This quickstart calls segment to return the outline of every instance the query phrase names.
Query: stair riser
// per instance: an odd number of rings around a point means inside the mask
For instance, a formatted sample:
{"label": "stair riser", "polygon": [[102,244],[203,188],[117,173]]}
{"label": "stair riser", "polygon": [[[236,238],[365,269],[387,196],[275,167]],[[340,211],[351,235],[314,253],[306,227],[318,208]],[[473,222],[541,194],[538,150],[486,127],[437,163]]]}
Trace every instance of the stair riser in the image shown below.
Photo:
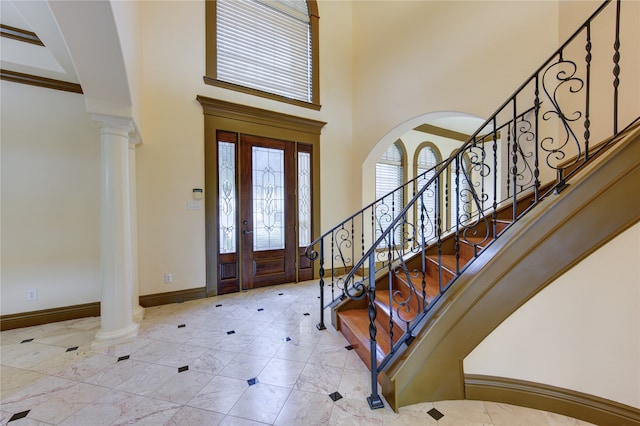
{"label": "stair riser", "polygon": [[421,275],[413,278],[413,282],[407,283],[405,281],[406,276],[401,279],[397,277],[394,279],[393,286],[393,291],[400,291],[401,296],[396,297],[396,302],[399,301],[410,300],[412,309],[415,307],[421,307],[423,303],[422,284],[422,276]]}
{"label": "stair riser", "polygon": [[[377,314],[376,320],[381,323],[383,328],[377,330],[379,336],[382,334],[386,336],[389,336],[391,328],[390,319],[388,312],[387,314],[388,306],[388,300],[383,301],[379,300],[376,300],[376,305],[378,305]],[[393,323],[394,343],[397,342],[398,338],[406,331],[407,324],[399,319],[396,312],[394,311]],[[384,304],[384,309],[378,306]]]}
{"label": "stair riser", "polygon": [[442,280],[441,287],[444,288],[453,278],[454,274],[445,268],[440,268],[437,262],[437,259],[431,259],[430,257],[426,263],[427,275],[429,276],[437,282],[439,282],[440,272],[442,270]]}
{"label": "stair riser", "polygon": [[363,362],[364,362],[369,370],[371,370],[371,362],[369,346],[364,343],[361,339],[357,332],[351,329],[348,324],[342,322],[340,331],[345,337],[349,343],[354,349]]}
{"label": "stair riser", "polygon": [[474,258],[475,256],[474,246],[463,241],[461,241],[460,244],[459,252],[461,259],[469,260],[470,259]]}

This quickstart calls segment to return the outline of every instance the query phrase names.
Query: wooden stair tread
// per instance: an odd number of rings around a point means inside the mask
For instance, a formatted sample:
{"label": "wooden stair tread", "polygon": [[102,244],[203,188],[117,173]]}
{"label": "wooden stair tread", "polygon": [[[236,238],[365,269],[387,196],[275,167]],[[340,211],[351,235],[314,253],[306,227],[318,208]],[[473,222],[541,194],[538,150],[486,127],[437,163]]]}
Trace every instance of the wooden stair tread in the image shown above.
{"label": "wooden stair tread", "polygon": [[497,218],[495,219],[491,219],[497,223],[507,224],[511,224],[513,221],[509,219],[503,219]]}
{"label": "wooden stair tread", "polygon": [[459,242],[471,245],[476,245],[482,247],[486,246],[487,245],[492,241],[492,237],[468,237],[464,238],[461,238]]}
{"label": "wooden stair tread", "polygon": [[[456,271],[456,254],[442,254],[440,255],[430,255],[426,257],[437,266],[441,262],[443,268],[455,275]],[[461,269],[465,262],[461,257],[459,264]]]}
{"label": "wooden stair tread", "polygon": [[[428,275],[425,275],[425,286],[426,300],[428,304],[438,295],[440,291],[438,283],[436,279]],[[410,277],[411,283],[418,294],[419,297],[422,298],[422,275]]]}
{"label": "wooden stair tread", "polygon": [[[337,314],[340,320],[341,328],[343,334],[364,362],[370,369],[370,357],[369,352],[370,346],[369,327],[370,323],[367,309],[355,309],[351,310],[339,311]],[[389,339],[382,333],[378,332],[376,356],[378,364],[390,351]],[[378,331],[384,330],[384,326],[376,319],[375,323]]]}

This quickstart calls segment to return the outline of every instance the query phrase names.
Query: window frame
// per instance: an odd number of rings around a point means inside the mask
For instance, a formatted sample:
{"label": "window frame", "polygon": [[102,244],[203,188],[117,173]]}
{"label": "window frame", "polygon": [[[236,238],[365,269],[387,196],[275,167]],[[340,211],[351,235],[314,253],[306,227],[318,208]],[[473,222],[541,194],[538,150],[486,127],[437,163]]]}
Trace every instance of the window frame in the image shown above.
{"label": "window frame", "polygon": [[[420,154],[423,149],[431,149],[435,157],[436,161],[435,165],[439,164],[443,161],[441,152],[435,143],[427,141],[420,144],[416,149],[414,153],[413,166],[413,175],[416,180],[419,174],[418,170],[420,166],[418,162]],[[435,228],[435,222],[442,211],[442,185],[437,181],[436,186],[438,193],[434,194],[435,198],[434,205],[435,210],[433,219]],[[415,222],[418,223],[420,215],[419,206],[418,202],[414,207],[414,214]],[[435,229],[434,233],[435,236]]]}
{"label": "window frame", "polygon": [[311,82],[312,86],[311,91],[312,98],[311,102],[307,102],[291,98],[256,89],[251,88],[217,79],[217,46],[216,41],[217,29],[217,4],[216,0],[206,0],[205,5],[206,33],[206,73],[203,77],[205,84],[252,95],[294,105],[317,110],[321,109],[320,101],[319,72],[319,20],[318,9],[316,0],[306,0],[309,14],[309,20],[311,43],[311,59],[312,63],[311,68]]}
{"label": "window frame", "polygon": [[[399,167],[402,167],[402,175],[399,184],[396,188],[402,186],[407,182],[408,168],[408,157],[407,150],[401,139],[398,139],[384,151],[386,152],[390,147],[395,145],[402,155]],[[378,187],[378,181],[377,168],[378,164],[393,164],[380,158],[376,163],[376,171],[374,179],[374,188],[376,201],[379,197],[377,191]],[[402,210],[404,208],[407,198],[407,187],[405,184],[402,194],[401,206],[398,207],[396,211]],[[378,246],[377,250],[386,250],[390,248],[387,243],[383,242]],[[378,232],[379,232],[377,226],[374,230],[374,235],[376,239],[379,237]],[[403,229],[399,229],[395,232],[402,233]],[[397,216],[394,214],[391,220],[395,220]],[[394,247],[399,247],[401,246],[395,243]],[[394,236],[394,238],[398,236]]]}

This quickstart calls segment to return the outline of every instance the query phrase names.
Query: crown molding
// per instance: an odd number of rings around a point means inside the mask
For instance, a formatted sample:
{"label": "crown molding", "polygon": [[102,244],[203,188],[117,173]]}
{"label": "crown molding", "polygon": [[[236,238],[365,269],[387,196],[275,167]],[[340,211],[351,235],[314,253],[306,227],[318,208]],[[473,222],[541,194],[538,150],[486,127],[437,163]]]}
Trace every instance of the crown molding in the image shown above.
{"label": "crown molding", "polygon": [[59,80],[42,77],[3,69],[0,69],[0,79],[17,83],[58,90],[81,94],[84,94],[80,84],[67,82]]}
{"label": "crown molding", "polygon": [[5,37],[23,42],[41,46],[45,46],[44,44],[34,32],[2,24],[0,24],[0,36]]}

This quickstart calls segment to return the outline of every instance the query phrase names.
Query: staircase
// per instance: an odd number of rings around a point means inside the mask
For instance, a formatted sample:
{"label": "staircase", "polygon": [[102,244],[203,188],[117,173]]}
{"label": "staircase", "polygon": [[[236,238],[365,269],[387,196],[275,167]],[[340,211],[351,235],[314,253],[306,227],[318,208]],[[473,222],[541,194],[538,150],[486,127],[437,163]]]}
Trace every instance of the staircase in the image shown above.
{"label": "staircase", "polygon": [[[640,205],[611,215],[620,218],[600,228],[610,233],[599,237],[573,228],[575,219],[592,210],[601,216],[605,198],[615,202],[620,194],[628,195],[637,182],[629,178],[640,159],[640,107],[635,97],[629,101],[624,94],[640,93],[640,78],[632,72],[624,79],[620,67],[621,55],[640,59],[640,51],[624,52],[619,46],[639,47],[624,37],[638,37],[637,28],[621,28],[621,1],[605,1],[575,33],[509,97],[450,158],[362,209],[316,239],[307,247],[306,256],[316,262],[320,283],[320,329],[325,329],[324,310],[330,306],[333,326],[341,331],[371,371],[371,395],[367,398],[371,409],[384,406],[377,389],[381,382],[385,397],[396,411],[400,406],[427,400],[465,398],[461,359],[511,312],[550,282],[552,278],[609,237],[640,216]],[[529,255],[534,259],[554,253],[537,276],[520,283],[515,276]],[[613,40],[611,51],[594,53],[591,47],[597,37]],[[570,252],[558,251],[565,238],[585,240]],[[412,195],[405,203],[397,206],[398,192]],[[590,182],[599,172],[602,176],[596,184]],[[598,80],[592,78],[592,70],[598,70]],[[580,239],[564,232],[580,233]],[[611,105],[602,113],[605,100]]]}
{"label": "staircase", "polygon": [[[425,263],[425,274],[403,274],[399,268],[393,271],[391,289],[384,287],[386,277],[379,279],[376,288],[374,304],[377,314],[374,323],[377,329],[389,337],[377,339],[376,359],[378,364],[391,352],[391,348],[407,330],[409,325],[416,320],[418,314],[425,310],[454,279],[458,267],[462,268],[471,261],[502,232],[512,223],[508,220],[494,220],[496,235],[490,235],[489,239],[477,237],[471,237],[461,243],[456,257],[455,246],[444,239],[442,253],[438,255],[436,246],[428,247],[424,255]],[[369,328],[370,322],[368,308],[353,308],[353,304],[346,303],[336,308],[337,320],[336,328],[341,331],[366,365],[371,369],[371,361],[369,342]],[[415,257],[409,264],[416,264],[420,259]]]}
{"label": "staircase", "polygon": [[[424,312],[449,286],[459,273],[512,224],[513,205],[507,203],[493,218],[465,229],[469,235],[483,235],[460,238],[456,247],[456,235],[452,233],[441,241],[440,248],[437,243],[427,246],[423,252],[406,261],[406,268],[410,271],[420,271],[420,264],[424,257],[424,273],[405,273],[402,267],[391,267],[391,285],[387,286],[387,276],[377,278],[374,304],[377,313],[374,322],[376,329],[381,331],[386,337],[377,339],[376,358],[378,366],[415,320],[420,313]],[[368,307],[361,307],[362,303],[348,301],[334,307],[337,317],[334,326],[341,331],[366,365],[371,369],[370,337],[369,332],[370,320]],[[518,200],[518,216],[522,214],[525,207],[534,205],[534,196],[529,196]],[[548,185],[542,190],[550,190]]]}

